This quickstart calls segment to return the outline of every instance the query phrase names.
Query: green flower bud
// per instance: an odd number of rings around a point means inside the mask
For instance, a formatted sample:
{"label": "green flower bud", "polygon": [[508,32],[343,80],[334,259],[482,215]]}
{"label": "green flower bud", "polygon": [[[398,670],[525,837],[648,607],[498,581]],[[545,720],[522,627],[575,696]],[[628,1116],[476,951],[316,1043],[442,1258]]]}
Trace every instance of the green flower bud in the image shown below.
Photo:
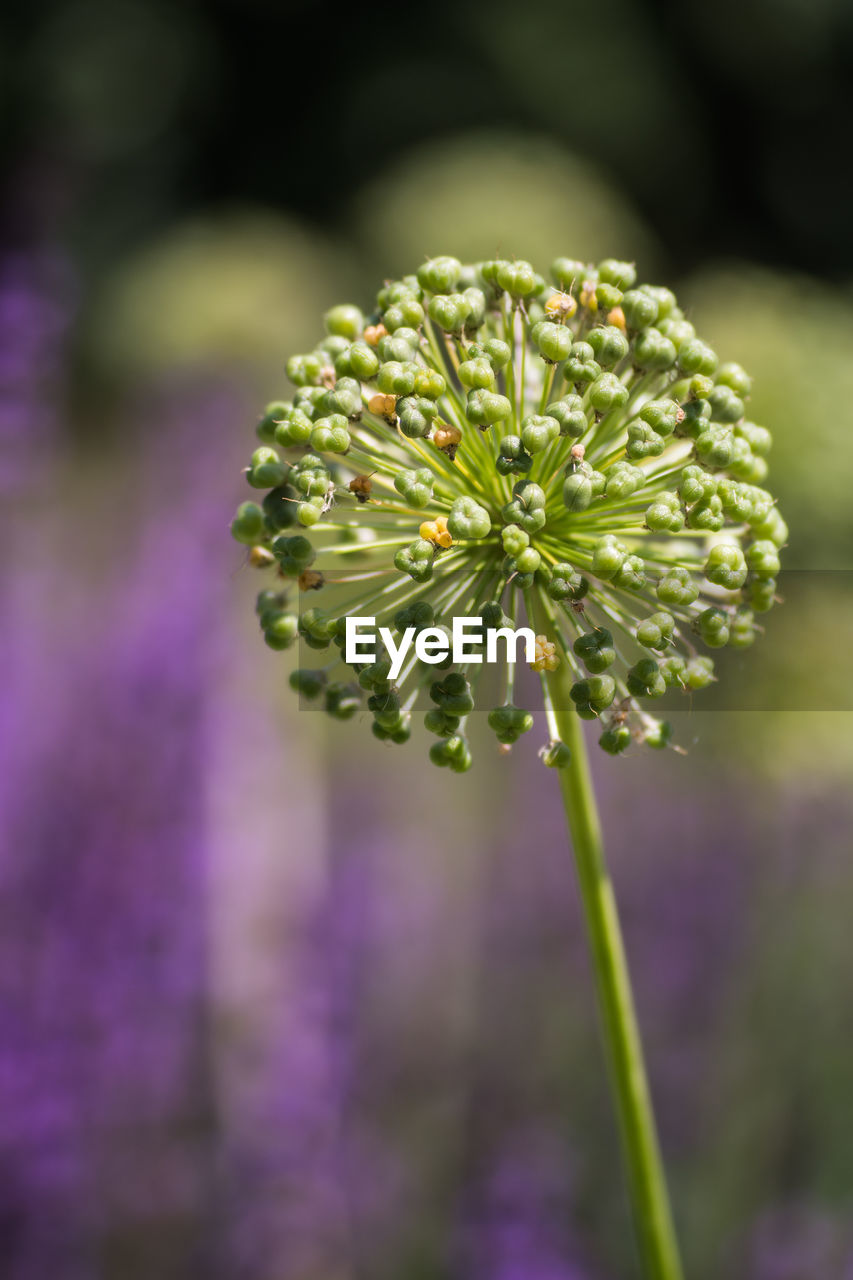
{"label": "green flower bud", "polygon": [[664,370],[670,368],[675,362],[677,354],[674,344],[656,328],[650,327],[636,334],[632,346],[632,358],[636,367],[644,371]]}
{"label": "green flower bud", "polygon": [[568,290],[576,283],[582,280],[589,272],[588,266],[581,261],[568,258],[560,257],[552,262],[550,270],[551,278],[560,289]]}
{"label": "green flower bud", "polygon": [[650,747],[657,750],[663,750],[669,743],[672,736],[672,725],[667,721],[655,721],[645,726],[643,734],[643,742]]}
{"label": "green flower bud", "polygon": [[545,493],[539,485],[526,480],[517,482],[513,488],[513,498],[502,508],[502,516],[505,523],[518,525],[528,533],[535,533],[545,525],[546,519],[545,507],[546,503]]}
{"label": "green flower bud", "polygon": [[540,750],[539,757],[547,767],[561,769],[567,767],[571,760],[571,751],[561,740],[553,740]]}
{"label": "green flower bud", "polygon": [[589,389],[589,400],[595,410],[601,414],[624,405],[628,398],[628,390],[622,382],[613,374],[603,373],[595,381]]}
{"label": "green flower bud", "polygon": [[682,567],[671,567],[658,583],[657,592],[658,598],[662,603],[684,607],[693,603],[699,595],[699,589],[687,569]]}
{"label": "green flower bud", "polygon": [[774,541],[764,539],[753,542],[747,549],[746,556],[746,563],[751,571],[760,579],[774,579],[781,567],[778,551]]}
{"label": "green flower bud", "polygon": [[613,580],[618,587],[634,590],[642,588],[645,582],[645,566],[642,558],[634,553],[625,557]]}
{"label": "green flower bud", "polygon": [[418,282],[424,290],[434,294],[450,294],[455,288],[459,280],[462,269],[461,264],[456,258],[448,256],[443,256],[429,260],[418,269],[417,276]]}
{"label": "green flower bud", "polygon": [[656,300],[647,293],[639,289],[631,289],[624,292],[620,303],[629,331],[638,331],[654,325],[658,317],[658,305]]}
{"label": "green flower bud", "polygon": [[308,443],[313,426],[312,419],[302,410],[295,408],[290,411],[287,417],[277,424],[275,430],[275,442],[284,447],[297,447]]}
{"label": "green flower bud", "polygon": [[774,505],[770,510],[765,519],[754,519],[751,523],[753,533],[762,539],[770,540],[778,547],[784,547],[788,540],[788,526]]}
{"label": "green flower bud", "polygon": [[440,328],[449,333],[461,333],[464,326],[470,314],[471,306],[469,299],[461,294],[440,294],[432,297],[429,302],[427,310],[430,317]]}
{"label": "green flower bud", "polygon": [[603,627],[596,627],[595,631],[578,636],[573,645],[573,651],[582,660],[588,671],[597,674],[603,672],[612,665],[616,658],[616,653],[611,633]]}
{"label": "green flower bud", "polygon": [[374,693],[367,701],[367,707],[372,712],[375,721],[382,729],[391,732],[397,729],[401,721],[401,708],[399,696],[392,687],[382,691]]}
{"label": "green flower bud", "polygon": [[609,258],[601,261],[598,265],[598,276],[599,280],[623,290],[632,288],[636,281],[636,268],[633,264]]}
{"label": "green flower bud", "polygon": [[623,753],[631,743],[631,732],[625,724],[617,724],[605,730],[599,738],[599,746],[609,754],[614,756]]}
{"label": "green flower bud", "polygon": [[549,416],[527,415],[522,422],[521,440],[528,453],[532,455],[543,451],[560,436],[560,426],[556,419]]}
{"label": "green flower bud", "polygon": [[416,600],[400,609],[394,614],[393,623],[396,630],[402,634],[409,627],[414,627],[417,634],[434,625],[435,617],[433,606],[426,600]]}
{"label": "green flower bud", "polygon": [[347,419],[338,413],[326,418],[319,419],[314,425],[311,435],[311,447],[318,451],[341,454],[346,453],[351,446],[351,440],[347,426]]}
{"label": "green flower bud", "polygon": [[586,415],[581,396],[570,394],[546,406],[546,415],[558,422],[561,436],[578,439],[584,435],[588,426]]}
{"label": "green flower bud", "polygon": [[357,306],[343,304],[334,307],[327,312],[324,317],[324,322],[327,333],[331,335],[340,336],[350,340],[355,339],[362,331],[364,322],[362,313]]}
{"label": "green flower bud", "polygon": [[307,501],[299,503],[296,508],[297,520],[303,527],[311,527],[317,524],[320,520],[323,513],[324,499],[319,497],[315,497]]}
{"label": "green flower bud", "polygon": [[529,545],[529,535],[517,525],[506,525],[501,532],[501,537],[504,550],[506,554],[515,557],[519,556]]}
{"label": "green flower bud", "polygon": [[390,675],[391,663],[390,658],[384,657],[363,667],[358,673],[358,682],[361,688],[370,692],[379,693],[387,692],[391,687]]}
{"label": "green flower bud", "polygon": [[318,698],[324,690],[326,683],[326,673],[321,669],[298,668],[290,673],[289,678],[290,688],[306,699],[312,701]]}
{"label": "green flower bud", "polygon": [[324,362],[327,366],[337,360],[339,356],[349,350],[351,343],[345,336],[335,335],[329,335],[321,342],[316,353],[324,357]]}
{"label": "green flower bud", "polygon": [[327,686],[325,696],[325,710],[332,718],[343,721],[351,719],[361,707],[361,696],[357,686],[351,683],[335,682]]}
{"label": "green flower bud", "polygon": [[400,430],[407,437],[413,439],[427,436],[432,428],[432,424],[437,414],[437,407],[435,402],[426,397],[409,396],[400,399],[397,403]]}
{"label": "green flower bud", "polygon": [[[686,320],[680,311],[676,311],[659,323],[659,330],[668,340],[672,342],[678,353],[683,345],[693,342],[696,336],[695,328],[690,322]],[[701,369],[686,369],[682,371],[688,373],[695,372],[705,372]]]}
{"label": "green flower bud", "polygon": [[696,621],[699,632],[705,644],[712,648],[723,647],[728,643],[730,632],[728,614],[717,608],[709,607],[699,614]]}
{"label": "green flower bud", "polygon": [[512,415],[512,407],[510,401],[504,396],[485,390],[480,389],[469,392],[466,408],[466,413],[470,422],[483,428],[487,428]]}
{"label": "green flower bud", "polygon": [[469,747],[464,737],[460,735],[454,735],[448,738],[439,740],[432,745],[429,752],[430,760],[440,767],[448,767],[455,772],[465,772],[471,767],[472,759]]}
{"label": "green flower bud", "polygon": [[699,466],[689,465],[683,469],[679,493],[683,501],[688,504],[704,501],[716,494],[719,481]]}
{"label": "green flower bud", "polygon": [[377,305],[381,311],[397,304],[408,297],[412,297],[419,301],[423,299],[423,291],[417,277],[413,275],[408,275],[401,280],[388,283],[377,293]]}
{"label": "green flower bud", "polygon": [[653,400],[644,405],[638,415],[641,420],[648,425],[660,436],[667,437],[671,435],[684,417],[684,411],[672,400]]}
{"label": "green flower bud", "polygon": [[621,461],[613,464],[608,473],[605,491],[607,497],[616,501],[621,501],[631,497],[637,491],[643,487],[646,477],[643,471],[627,462]]}
{"label": "green flower bud", "polygon": [[714,668],[713,659],[707,656],[697,656],[690,659],[686,665],[684,673],[684,680],[688,688],[692,690],[700,690],[708,686],[714,679]]}
{"label": "green flower bud", "polygon": [[439,707],[435,707],[426,712],[424,718],[424,726],[430,732],[442,737],[449,737],[455,734],[459,728],[460,716],[450,714]]}
{"label": "green flower bud", "polygon": [[523,575],[533,574],[539,569],[541,562],[541,556],[539,551],[531,547],[527,547],[520,552],[515,558],[518,572]]}
{"label": "green flower bud", "polygon": [[430,698],[446,712],[461,716],[469,714],[474,708],[474,703],[469,682],[461,672],[450,672],[440,681],[434,682],[430,688]]}
{"label": "green flower bud", "polygon": [[750,584],[750,604],[755,612],[768,612],[774,604],[777,586],[776,578],[771,577],[752,580]]}
{"label": "green flower bud", "polygon": [[394,479],[394,485],[397,490],[410,506],[418,510],[424,509],[432,500],[432,488],[434,481],[434,476],[430,469],[426,467],[398,472]]}
{"label": "green flower bud", "polygon": [[572,470],[567,470],[563,486],[563,501],[568,511],[576,514],[585,511],[590,506],[594,496],[592,475],[591,468],[583,463]]}
{"label": "green flower bud", "polygon": [[682,408],[681,417],[676,427],[676,434],[681,437],[688,437],[695,440],[703,431],[707,430],[710,424],[710,404],[705,400],[689,400]]}
{"label": "green flower bud", "polygon": [[253,452],[247,478],[250,485],[255,488],[270,489],[280,486],[283,482],[287,473],[287,466],[283,464],[276,450],[266,446],[262,446]]}
{"label": "green flower bud", "polygon": [[672,291],[664,287],[645,284],[640,286],[641,291],[655,300],[658,306],[658,320],[662,321],[668,318],[677,308],[676,297]]}
{"label": "green flower bud", "polygon": [[352,420],[360,418],[363,411],[362,393],[359,381],[349,377],[344,377],[337,380],[334,387],[326,393],[319,405],[322,410],[322,416],[331,416],[337,414]]}
{"label": "green flower bud", "polygon": [[721,365],[717,373],[717,384],[730,388],[740,398],[749,396],[752,384],[751,379],[739,364],[730,362]]}
{"label": "green flower bud", "polygon": [[494,390],[496,379],[494,368],[486,357],[466,360],[460,364],[458,371],[460,382],[469,389],[475,389]]}
{"label": "green flower bud", "polygon": [[420,344],[419,336],[415,331],[401,327],[395,333],[387,335],[381,338],[377,346],[378,355],[382,362],[397,361],[403,363],[416,361]]}
{"label": "green flower bud", "polygon": [[387,741],[397,744],[402,744],[408,741],[411,736],[411,731],[408,717],[403,717],[401,713],[391,728],[387,728],[374,720],[371,727],[374,736],[381,741]]}
{"label": "green flower bud", "polygon": [[231,525],[231,533],[235,540],[245,545],[252,545],[257,542],[263,533],[265,527],[264,514],[260,506],[253,502],[248,501],[240,504]]}
{"label": "green flower bud", "polygon": [[707,396],[708,401],[711,407],[711,418],[716,422],[732,424],[743,418],[744,410],[744,401],[727,387],[718,386],[713,388]]}
{"label": "green flower bud", "polygon": [[472,334],[482,327],[486,320],[487,308],[487,301],[484,292],[478,287],[467,287],[462,295],[468,305],[469,310],[465,325],[465,334]]}
{"label": "green flower bud", "polygon": [[511,357],[511,349],[508,343],[500,339],[490,338],[480,344],[482,350],[496,372],[501,370],[509,364]]}
{"label": "green flower bud", "polygon": [[525,733],[532,729],[534,722],[533,716],[530,712],[509,703],[490,710],[488,717],[489,727],[494,731],[500,743],[512,746]]}
{"label": "green flower bud", "polygon": [[303,355],[297,355],[289,358],[286,365],[287,376],[296,386],[305,387],[317,383],[321,377],[325,362],[318,353]]}
{"label": "green flower bud", "polygon": [[730,427],[710,426],[697,437],[694,445],[697,456],[705,466],[723,469],[730,465],[734,451],[734,438]]}
{"label": "green flower bud", "polygon": [[[519,567],[518,558],[511,556],[506,556],[501,565],[501,573],[506,582],[512,581],[519,590],[527,590],[533,586],[535,571],[525,572]],[[531,548],[527,548],[522,554],[526,554]]]}
{"label": "green flower bud", "polygon": [[414,392],[417,396],[427,398],[434,401],[438,400],[446,392],[446,381],[440,372],[430,369],[419,369],[415,376]]}
{"label": "green flower bud", "polygon": [[753,611],[746,608],[739,608],[731,621],[729,644],[733,649],[744,649],[749,647],[754,643],[756,636]]}
{"label": "green flower bud", "polygon": [[750,422],[741,421],[735,429],[736,435],[745,439],[753,453],[762,457],[769,453],[772,445],[772,437],[770,432],[765,428]]}
{"label": "green flower bud", "polygon": [[675,622],[672,615],[664,611],[659,611],[638,625],[636,633],[637,641],[644,647],[659,650],[666,649],[672,642]]}
{"label": "green flower bud", "polygon": [[709,553],[705,567],[705,576],[712,583],[730,590],[737,590],[746,582],[747,572],[747,565],[740,547],[734,544],[720,543],[714,546]]}
{"label": "green flower bud", "polygon": [[638,418],[628,424],[627,433],[626,455],[632,459],[638,460],[648,457],[657,457],[661,455],[666,443],[663,437],[657,434],[652,427]]}
{"label": "green flower bud", "polygon": [[374,377],[379,367],[379,359],[373,348],[365,342],[359,341],[354,343],[338,356],[335,361],[335,370],[338,377],[350,377],[362,381],[366,381]]}
{"label": "green flower bud", "polygon": [[692,506],[687,512],[686,523],[689,528],[703,530],[707,532],[718,532],[722,529],[724,522],[724,517],[721,500],[716,494],[709,498]]}
{"label": "green flower bud", "polygon": [[687,665],[686,661],[681,655],[673,654],[662,659],[659,663],[659,668],[667,687],[676,685],[686,687],[686,671]]}
{"label": "green flower bud", "polygon": [[605,313],[620,305],[623,295],[621,290],[616,286],[600,281],[596,284],[595,293],[596,301],[598,309]]}
{"label": "green flower bud", "polygon": [[419,538],[397,551],[394,558],[394,565],[400,571],[408,574],[415,581],[421,583],[429,581],[432,577],[435,548],[432,542]]}
{"label": "green flower bud", "polygon": [[266,644],[273,650],[281,651],[291,647],[297,638],[298,632],[298,616],[282,611],[268,611],[261,615],[262,632]]}
{"label": "green flower bud", "polygon": [[664,491],[658,494],[654,502],[650,504],[646,511],[645,522],[649,529],[656,532],[678,532],[684,527],[685,517],[678,495],[670,491]]}
{"label": "green flower bud", "polygon": [[497,282],[501,289],[506,291],[516,298],[526,297],[535,292],[537,285],[537,278],[533,267],[526,261],[510,262],[499,263],[496,273]]}
{"label": "green flower bud", "polygon": [[570,563],[559,562],[552,566],[551,575],[547,585],[547,593],[553,600],[578,602],[586,596],[589,589],[588,580],[579,573]]}
{"label": "green flower bud", "polygon": [[263,415],[256,426],[256,435],[263,444],[272,444],[275,439],[275,431],[278,424],[285,419],[290,412],[292,407],[290,403],[283,401],[273,401],[267,405]]}
{"label": "green flower bud", "polygon": [[594,382],[601,375],[601,367],[595,359],[592,347],[586,342],[576,342],[563,366],[563,375],[567,381],[578,387]]}
{"label": "green flower bud", "polygon": [[266,614],[270,616],[284,612],[286,608],[288,596],[288,591],[275,588],[266,588],[257,593],[255,604],[255,612],[263,626]]}
{"label": "green flower bud", "polygon": [[658,663],[652,658],[642,658],[628,670],[626,682],[629,693],[635,697],[662,697],[666,691],[666,682],[660,670]]}
{"label": "green flower bud", "polygon": [[465,496],[454,501],[447,519],[447,527],[454,540],[483,539],[489,534],[491,527],[490,513],[472,498]]}
{"label": "green flower bud", "polygon": [[532,457],[527,453],[519,436],[509,435],[502,439],[499,446],[499,455],[496,461],[496,469],[500,475],[519,474],[524,474],[529,471],[532,465]]}
{"label": "green flower bud", "polygon": [[576,705],[578,714],[584,719],[594,719],[611,705],[615,697],[616,688],[614,679],[607,674],[591,676],[574,684],[570,692],[571,698]]}
{"label": "green flower bud", "polygon": [[390,334],[399,329],[404,328],[416,330],[422,325],[425,315],[423,306],[417,297],[412,294],[405,294],[386,309],[383,315],[383,324]]}
{"label": "green flower bud", "polygon": [[566,326],[547,321],[541,321],[533,326],[531,333],[532,339],[544,359],[550,363],[557,363],[565,359],[569,354],[572,348],[572,333]]}
{"label": "green flower bud", "polygon": [[689,338],[680,345],[678,351],[678,366],[684,372],[690,374],[700,373],[706,375],[714,374],[718,364],[718,358],[716,354],[707,344],[696,338]]}
{"label": "green flower bud", "polygon": [[419,372],[418,366],[411,362],[388,361],[380,366],[376,378],[378,389],[385,394],[400,396],[409,396],[414,391],[416,378]]}
{"label": "green flower bud", "polygon": [[597,543],[593,552],[593,573],[603,581],[608,581],[615,578],[622,566],[627,554],[625,547],[614,536],[609,534],[603,536]]}
{"label": "green flower bud", "polygon": [[588,342],[594,351],[595,357],[602,369],[611,369],[623,359],[628,354],[629,346],[628,341],[619,328],[610,325],[594,328],[588,336]]}

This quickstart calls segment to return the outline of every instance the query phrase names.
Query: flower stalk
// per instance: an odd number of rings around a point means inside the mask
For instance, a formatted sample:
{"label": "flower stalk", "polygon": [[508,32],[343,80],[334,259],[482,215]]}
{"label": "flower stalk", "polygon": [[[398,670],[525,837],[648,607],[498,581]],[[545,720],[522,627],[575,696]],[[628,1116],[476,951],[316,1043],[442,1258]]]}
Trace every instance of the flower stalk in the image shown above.
{"label": "flower stalk", "polygon": [[[598,811],[580,719],[571,706],[565,663],[543,677],[549,688],[551,712],[559,738],[572,753],[567,765],[557,771],[571,839],[592,960],[609,1073],[625,1157],[629,1192],[639,1251],[647,1280],[682,1280],[682,1271],[659,1145],[636,1012],[614,890],[605,859]],[[537,626],[544,626],[547,620],[533,606]]]}

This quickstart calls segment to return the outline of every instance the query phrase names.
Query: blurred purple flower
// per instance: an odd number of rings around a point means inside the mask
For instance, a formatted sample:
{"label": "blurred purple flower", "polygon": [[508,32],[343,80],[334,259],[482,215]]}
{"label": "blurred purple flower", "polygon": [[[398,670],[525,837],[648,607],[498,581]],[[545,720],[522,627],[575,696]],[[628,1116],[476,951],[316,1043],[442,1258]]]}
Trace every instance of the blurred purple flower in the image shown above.
{"label": "blurred purple flower", "polygon": [[[2,585],[6,622],[0,660],[9,672],[0,721],[0,849],[0,1172],[4,1273],[11,1280],[40,1280],[51,1272],[69,1280],[102,1273],[103,1259],[143,1233],[143,1264],[163,1277],[204,1249],[202,1222],[211,1207],[205,1015],[205,719],[208,694],[215,680],[227,555],[222,532],[228,501],[210,442],[235,413],[235,396],[216,390],[159,396],[141,416],[155,443],[146,445],[132,469],[132,486],[154,518],[115,520],[114,493],[82,512],[67,501],[59,513],[45,512],[42,537],[12,536],[30,551]],[[181,502],[170,500],[167,463],[180,466],[186,456],[196,461],[183,475]],[[100,530],[109,530],[109,562],[90,556]],[[115,467],[116,487],[126,488],[131,477]],[[85,544],[90,558],[73,559]]]}
{"label": "blurred purple flower", "polygon": [[462,1241],[462,1255],[459,1274],[469,1280],[591,1280],[592,1272],[579,1260],[576,1243],[572,1239],[568,1208],[570,1190],[565,1149],[545,1130],[536,1130],[500,1132],[496,1152],[488,1158],[488,1169],[470,1199],[470,1206]]}

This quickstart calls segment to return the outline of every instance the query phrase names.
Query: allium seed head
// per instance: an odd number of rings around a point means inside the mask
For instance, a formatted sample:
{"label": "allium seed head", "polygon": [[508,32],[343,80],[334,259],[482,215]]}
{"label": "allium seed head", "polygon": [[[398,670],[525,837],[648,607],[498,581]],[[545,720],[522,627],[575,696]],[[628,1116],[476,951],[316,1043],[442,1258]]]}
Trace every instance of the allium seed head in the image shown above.
{"label": "allium seed head", "polygon": [[[266,496],[239,504],[231,529],[254,565],[272,574],[256,605],[264,638],[274,650],[301,643],[324,654],[324,666],[294,671],[290,684],[340,720],[365,710],[380,740],[404,742],[417,704],[423,704],[433,763],[461,772],[472,763],[465,731],[484,666],[443,656],[454,615],[476,620],[468,637],[471,652],[483,654],[499,629],[530,625],[536,633],[532,668],[540,673],[551,740],[541,754],[548,765],[563,766],[548,675],[559,667],[571,673],[571,702],[581,718],[602,720],[601,747],[614,756],[638,740],[658,749],[669,742],[669,726],[648,714],[645,705],[673,688],[693,692],[713,681],[713,661],[701,648],[746,647],[755,638],[754,614],[771,608],[787,529],[765,484],[770,434],[747,418],[751,382],[740,365],[720,363],[666,289],[637,283],[634,265],[609,259],[596,266],[562,258],[553,263],[550,284],[527,262],[503,260],[466,265],[448,255],[428,260],[412,275],[384,284],[370,315],[351,305],[334,306],[325,316],[326,335],[314,350],[287,360],[293,395],[267,405],[247,472],[248,484]],[[432,663],[409,651],[397,674],[382,644],[371,662],[344,663],[346,617],[373,616],[398,638],[417,636]],[[513,704],[515,664],[504,664],[502,701],[489,709],[488,722],[505,748],[532,727],[531,713]],[[321,603],[298,611],[299,587]]]}

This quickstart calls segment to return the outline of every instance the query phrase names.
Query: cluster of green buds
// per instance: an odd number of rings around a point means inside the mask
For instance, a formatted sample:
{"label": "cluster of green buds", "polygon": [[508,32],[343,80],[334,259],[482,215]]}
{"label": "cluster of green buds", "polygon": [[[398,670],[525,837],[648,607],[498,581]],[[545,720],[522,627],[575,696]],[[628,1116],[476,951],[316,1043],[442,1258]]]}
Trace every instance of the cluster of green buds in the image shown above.
{"label": "cluster of green buds", "polygon": [[[669,690],[698,691],[714,679],[713,658],[702,650],[752,644],[758,615],[772,607],[786,526],[765,483],[770,434],[746,416],[751,381],[739,364],[721,364],[666,288],[637,283],[634,265],[609,259],[595,266],[561,257],[552,264],[549,283],[526,261],[495,260],[464,266],[453,257],[437,257],[402,279],[384,283],[368,316],[355,305],[336,306],[325,315],[325,335],[314,349],[286,362],[295,393],[266,407],[246,478],[264,497],[239,506],[231,532],[274,581],[258,595],[257,609],[264,638],[273,649],[317,650],[323,664],[294,670],[291,686],[339,720],[366,714],[380,740],[405,742],[418,706],[435,741],[429,754],[435,763],[462,772],[472,763],[465,729],[485,667],[446,658],[428,665],[413,653],[393,678],[390,655],[380,647],[373,661],[344,664],[346,618],[370,614],[396,632],[446,632],[453,614],[480,619],[483,645],[490,630],[533,624],[550,739],[541,756],[551,766],[566,763],[556,727],[552,672],[562,666],[570,675],[571,701],[579,717],[601,721],[600,746],[615,755],[637,740],[661,748],[669,742],[669,725],[650,714],[650,705]],[[531,712],[515,704],[515,664],[505,663],[495,705],[481,707],[504,751],[533,725]]]}

